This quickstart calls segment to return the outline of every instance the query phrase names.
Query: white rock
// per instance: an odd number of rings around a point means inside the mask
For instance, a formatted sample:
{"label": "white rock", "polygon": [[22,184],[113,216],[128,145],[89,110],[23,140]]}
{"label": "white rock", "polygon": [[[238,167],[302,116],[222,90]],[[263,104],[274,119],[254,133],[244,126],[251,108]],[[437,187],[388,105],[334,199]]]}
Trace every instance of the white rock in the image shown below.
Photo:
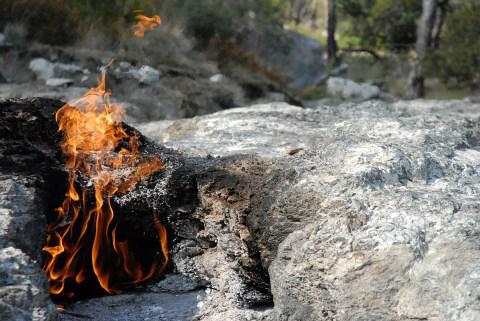
{"label": "white rock", "polygon": [[133,67],[129,62],[125,61],[120,61],[118,65],[122,71],[128,71],[132,69]]}
{"label": "white rock", "polygon": [[50,78],[54,77],[55,69],[55,64],[54,64],[47,60],[43,58],[36,58],[31,61],[29,65],[30,70],[31,70],[35,73],[36,77],[40,79],[47,80]]}
{"label": "white rock", "polygon": [[74,81],[72,79],[68,78],[49,78],[51,79],[47,79],[46,84],[47,86],[56,87],[66,86],[74,83]]}
{"label": "white rock", "polygon": [[145,65],[136,70],[135,70],[131,72],[133,77],[137,79],[140,83],[148,84],[152,84],[157,82],[161,79],[160,78],[161,73],[159,71],[152,67]]}
{"label": "white rock", "polygon": [[210,82],[217,83],[223,81],[225,78],[226,77],[221,74],[217,74],[213,75],[213,76],[209,78]]}
{"label": "white rock", "polygon": [[55,63],[54,62],[55,71],[61,72],[80,73],[85,73],[85,70],[81,67],[77,65],[73,64]]}
{"label": "white rock", "polygon": [[351,80],[343,78],[337,77],[330,77],[327,82],[327,89],[328,93],[332,95],[341,97],[345,99],[355,99],[366,100],[376,98],[381,94],[380,89],[376,86],[364,83],[357,83]]}

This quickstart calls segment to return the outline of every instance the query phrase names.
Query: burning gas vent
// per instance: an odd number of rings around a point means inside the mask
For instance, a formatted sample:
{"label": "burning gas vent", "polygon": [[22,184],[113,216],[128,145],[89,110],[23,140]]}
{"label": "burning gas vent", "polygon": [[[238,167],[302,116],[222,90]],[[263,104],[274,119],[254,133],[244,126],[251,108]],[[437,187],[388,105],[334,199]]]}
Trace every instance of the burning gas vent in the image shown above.
{"label": "burning gas vent", "polygon": [[[154,257],[142,263],[131,250],[122,222],[115,214],[111,200],[114,195],[125,193],[133,189],[138,182],[163,169],[164,165],[158,157],[145,158],[138,151],[138,135],[128,135],[119,122],[124,113],[120,105],[110,103],[110,93],[105,89],[106,73],[104,69],[98,86],[90,90],[81,98],[62,107],[56,114],[59,130],[63,135],[61,148],[66,160],[66,168],[69,174],[68,190],[62,205],[56,209],[56,219],[49,225],[47,242],[43,250],[49,254],[45,266],[50,282],[50,292],[54,295],[73,299],[85,283],[90,288],[95,282],[99,289],[111,294],[145,281],[151,278],[164,270],[168,261],[166,229],[153,212],[153,221],[160,241],[161,257]],[[74,183],[85,179],[91,188],[78,189]]]}

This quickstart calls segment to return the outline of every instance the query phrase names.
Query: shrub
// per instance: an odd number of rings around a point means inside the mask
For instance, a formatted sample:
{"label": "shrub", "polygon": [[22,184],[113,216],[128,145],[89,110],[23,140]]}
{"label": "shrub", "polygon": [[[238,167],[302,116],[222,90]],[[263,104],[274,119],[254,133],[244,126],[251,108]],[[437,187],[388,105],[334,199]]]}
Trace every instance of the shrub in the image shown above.
{"label": "shrub", "polygon": [[427,73],[431,76],[439,76],[443,81],[447,82],[453,78],[460,84],[464,84],[472,86],[478,86],[480,81],[480,39],[479,35],[480,29],[480,4],[469,4],[456,9],[447,16],[444,34],[441,40],[440,47],[436,50],[431,52],[427,61],[426,68]]}
{"label": "shrub", "polygon": [[34,38],[46,43],[53,44],[57,44],[69,42],[75,38],[76,30],[76,12],[64,4],[63,0],[38,0],[34,1],[28,0],[18,0],[14,1],[8,0],[0,0],[0,15],[1,27],[3,28],[8,24],[16,24],[21,23],[25,24],[29,38]]}
{"label": "shrub", "polygon": [[361,40],[361,45],[369,47],[398,50],[407,49],[414,45],[416,37],[416,21],[421,13],[421,1],[415,0],[339,0],[340,13],[348,18],[353,20],[346,31],[349,35]]}
{"label": "shrub", "polygon": [[153,13],[156,0],[49,0],[0,0],[0,27],[4,28],[7,24],[16,23],[22,23],[26,25],[29,38],[38,40],[44,43],[57,45],[69,43],[73,41],[93,23],[103,31],[114,35],[120,33],[126,22],[132,22],[136,10],[141,9],[148,13]]}

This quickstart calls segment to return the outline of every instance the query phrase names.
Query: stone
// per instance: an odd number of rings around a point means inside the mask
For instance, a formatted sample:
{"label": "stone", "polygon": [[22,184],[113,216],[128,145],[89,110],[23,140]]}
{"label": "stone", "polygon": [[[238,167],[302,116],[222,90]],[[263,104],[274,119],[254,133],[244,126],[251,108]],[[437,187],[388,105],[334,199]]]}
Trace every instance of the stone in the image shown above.
{"label": "stone", "polygon": [[222,81],[226,78],[221,74],[216,74],[214,75],[209,78],[210,82],[215,83],[217,83]]}
{"label": "stone", "polygon": [[349,99],[366,100],[380,97],[381,92],[377,86],[371,84],[363,83],[357,83],[351,80],[345,78],[335,77],[330,77],[327,81],[327,90],[329,94],[334,96],[338,96],[344,99]]}
{"label": "stone", "polygon": [[[238,183],[225,190],[228,196],[222,203],[219,198],[205,197],[207,190],[199,189],[203,206],[214,208],[219,221],[230,227],[244,223],[248,233],[239,237],[256,245],[263,266],[268,269],[274,304],[268,320],[382,320],[405,321],[410,320],[467,321],[480,320],[480,238],[480,218],[478,214],[480,155],[480,104],[462,100],[443,102],[439,101],[415,100],[417,101],[345,103],[335,106],[321,105],[311,109],[304,109],[276,103],[229,110],[206,116],[168,122],[167,127],[160,122],[141,125],[140,130],[153,140],[192,156],[209,155],[218,162],[217,168],[238,179]],[[212,179],[211,192],[218,191],[219,180]],[[248,205],[244,212],[236,212],[241,201]],[[234,253],[234,243],[224,249]],[[232,221],[232,211],[238,215],[236,221]],[[288,153],[293,149],[302,151],[297,153]]]}
{"label": "stone", "polygon": [[[83,77],[90,74],[89,70],[81,67],[75,64],[55,63],[43,58],[36,58],[31,60],[29,66],[30,69],[36,76],[39,79],[45,80],[49,86],[61,86],[65,85],[66,78],[73,82],[74,81],[67,76],[83,75],[81,76]],[[48,80],[52,78],[54,78],[48,83]],[[62,79],[63,81],[58,80]]]}
{"label": "stone", "polygon": [[47,78],[46,84],[47,86],[56,87],[64,87],[70,85],[74,83],[74,81],[73,79],[65,78],[49,78],[48,80]]}
{"label": "stone", "polygon": [[152,67],[145,65],[144,65],[137,70],[135,70],[131,71],[134,78],[135,78],[141,83],[149,85],[153,84],[159,81],[161,73],[159,71]]}
{"label": "stone", "polygon": [[[198,208],[198,188],[205,189],[210,180],[203,174],[213,170],[211,159],[186,159],[174,151],[156,146],[140,135],[139,151],[146,156],[156,154],[166,165],[165,169],[138,184],[135,190],[113,197],[112,202],[116,215],[127,221],[132,229],[132,234],[139,238],[131,244],[141,244],[142,254],[155,255],[159,250],[158,237],[153,227],[152,216],[154,210],[168,229],[171,266],[170,271],[182,276],[174,278],[175,286],[167,279],[156,287],[145,288],[141,295],[131,293],[127,295],[87,301],[65,309],[63,313],[53,311],[49,300],[39,302],[35,307],[40,311],[46,311],[46,318],[59,318],[67,320],[96,311],[95,315],[117,315],[121,320],[136,314],[149,318],[154,316],[160,311],[165,311],[165,315],[156,317],[167,320],[190,320],[193,314],[222,315],[223,311],[234,318],[242,313],[244,306],[253,306],[271,302],[265,271],[260,268],[258,260],[248,255],[251,245],[243,242],[236,234],[238,230],[235,225],[228,232],[216,226],[216,217],[208,217],[207,210]],[[20,249],[30,249],[32,257],[41,253],[40,248],[45,239],[46,222],[40,221],[32,227],[41,230],[34,233],[28,223],[36,218],[46,220],[62,200],[67,176],[58,146],[59,136],[53,113],[64,103],[45,99],[0,100],[0,153],[5,156],[0,159],[0,171],[10,178],[16,176],[29,181],[32,195],[38,195],[36,207],[25,209],[25,217],[16,224],[11,224],[23,212],[17,207],[25,204],[20,199],[12,198],[13,191],[4,194],[12,200],[2,212],[0,243],[11,244]],[[7,288],[5,296],[18,295],[16,302],[28,301],[28,293]],[[177,300],[177,304],[170,309],[154,305],[159,300]],[[83,188],[92,189],[92,184],[84,180],[76,182]],[[112,307],[112,302],[130,302],[121,309]],[[125,131],[132,135],[134,129],[124,124]],[[42,271],[35,271],[34,277],[44,278]],[[248,239],[248,231],[242,230],[240,234],[243,238]],[[22,269],[26,274],[19,274],[23,277],[30,277],[29,271]],[[234,184],[235,180],[226,178],[226,184]],[[12,303],[14,308],[26,309],[21,302],[17,307]],[[215,199],[217,192],[204,197]],[[206,287],[218,290],[207,294]],[[221,178],[223,172],[217,172],[213,176]],[[184,295],[176,296],[178,290],[183,290]],[[230,202],[234,202],[234,197],[228,195]],[[9,280],[7,276],[0,275],[1,279]],[[256,311],[250,311],[248,315],[254,315]],[[46,293],[45,284],[41,292]],[[1,317],[10,315],[6,311]],[[3,188],[8,192],[12,188]],[[212,227],[205,228],[206,223]]]}
{"label": "stone", "polygon": [[[112,315],[122,321],[137,315],[144,319],[178,320],[303,320],[393,320],[471,321],[480,319],[479,302],[480,292],[480,219],[477,205],[480,194],[480,104],[466,100],[446,101],[415,100],[390,103],[373,101],[343,103],[336,106],[320,105],[307,109],[276,103],[232,109],[196,118],[138,124],[137,128],[150,139],[142,138],[141,153],[157,153],[172,166],[168,172],[153,178],[134,191],[113,200],[126,213],[139,213],[147,206],[159,209],[170,233],[171,274],[138,292],[89,300],[68,306],[58,318],[65,321],[85,317]],[[24,184],[18,195],[39,195],[34,207],[49,199],[40,193],[42,184],[35,174],[45,177],[55,174],[62,163],[56,156],[55,129],[50,118],[53,108],[63,103],[44,100],[9,101],[0,104],[0,143],[1,154],[0,170],[11,181],[13,176],[34,180],[35,184]],[[19,258],[39,244],[38,240],[23,245],[19,241],[27,229],[14,234],[9,226],[25,226],[12,213],[45,211],[45,207],[13,210],[11,201],[3,212],[0,227],[5,252]],[[0,279],[15,284],[31,276],[5,258],[8,273]],[[49,302],[42,301],[37,310],[48,311]],[[20,292],[7,290],[8,297]],[[23,138],[31,143],[21,144]],[[125,124],[126,131],[134,130]],[[19,294],[20,303],[25,295]]]}
{"label": "stone", "polygon": [[319,41],[292,30],[285,30],[281,26],[271,25],[265,25],[251,19],[243,22],[235,33],[234,41],[238,48],[238,52],[255,65],[269,77],[285,86],[290,90],[300,92],[319,83],[325,77],[324,51]]}
{"label": "stone", "polygon": [[54,77],[55,67],[55,65],[51,62],[43,58],[35,58],[30,62],[29,67],[31,71],[35,74],[38,79],[41,79],[46,81],[50,78]]}

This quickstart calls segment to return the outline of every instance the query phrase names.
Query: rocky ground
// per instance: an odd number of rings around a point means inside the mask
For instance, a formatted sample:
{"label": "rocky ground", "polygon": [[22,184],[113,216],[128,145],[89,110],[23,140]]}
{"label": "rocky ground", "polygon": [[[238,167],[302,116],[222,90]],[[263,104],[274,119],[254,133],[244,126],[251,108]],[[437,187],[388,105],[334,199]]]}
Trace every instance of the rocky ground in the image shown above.
{"label": "rocky ground", "polygon": [[[162,192],[178,195],[164,215],[176,237],[171,244],[172,263],[171,274],[137,293],[101,298],[66,306],[63,315],[56,312],[46,293],[45,281],[38,262],[45,217],[37,214],[48,211],[35,176],[11,169],[11,163],[1,162],[0,215],[2,258],[0,265],[0,315],[7,320],[79,320],[83,318],[98,320],[124,320],[134,314],[145,320],[389,320],[473,321],[480,319],[480,221],[478,202],[480,190],[480,104],[467,101],[419,101],[345,103],[335,107],[322,105],[307,109],[276,103],[229,110],[202,117],[138,124],[137,128],[154,142],[169,148],[163,150],[183,164],[168,180],[178,183],[164,185]],[[43,116],[30,110],[16,115],[25,128],[31,128]],[[153,197],[141,190],[132,196],[157,202],[165,196]],[[38,150],[44,150],[54,143],[46,141]],[[8,148],[3,134],[0,146]],[[35,140],[48,139],[48,134],[43,134]],[[37,101],[35,109],[48,103]]]}
{"label": "rocky ground", "polygon": [[[75,99],[97,84],[100,67],[109,65],[107,85],[115,98],[123,103],[128,112],[130,123],[157,120],[185,118],[207,114],[231,108],[267,102],[280,101],[301,106],[300,91],[316,85],[325,78],[325,72],[322,49],[319,42],[295,32],[267,26],[244,25],[232,42],[224,40],[215,45],[216,50],[198,50],[197,40],[185,35],[178,27],[167,24],[149,33],[147,38],[137,39],[129,34],[114,43],[101,33],[89,35],[69,46],[50,46],[33,41],[20,32],[0,33],[0,98],[22,98],[39,97],[60,99],[66,101]],[[274,43],[268,39],[278,39]],[[238,53],[234,57],[229,54]]]}

